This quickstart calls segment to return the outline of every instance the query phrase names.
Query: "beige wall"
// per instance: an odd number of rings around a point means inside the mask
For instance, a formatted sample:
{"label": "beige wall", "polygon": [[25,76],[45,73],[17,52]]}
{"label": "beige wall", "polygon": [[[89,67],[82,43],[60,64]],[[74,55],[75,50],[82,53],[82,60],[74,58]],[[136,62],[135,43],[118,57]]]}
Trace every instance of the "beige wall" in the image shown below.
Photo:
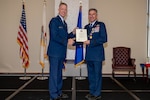
{"label": "beige wall", "polygon": [[104,21],[107,27],[108,37],[108,41],[107,45],[105,49],[106,58],[105,65],[103,68],[103,72],[111,72],[111,64],[112,52],[112,48],[116,46],[126,46],[131,47],[132,53],[132,57],[136,58],[137,72],[141,74],[141,70],[139,65],[141,62],[145,62],[146,57],[147,53],[147,42],[146,23],[146,1],[148,0],[97,0],[90,0],[89,6],[97,8],[99,12],[99,19],[100,21]]}
{"label": "beige wall", "polygon": [[[112,48],[116,46],[126,46],[131,47],[132,53],[132,57],[136,58],[137,72],[137,74],[141,74],[141,70],[139,65],[141,62],[145,62],[145,61],[147,54],[147,36],[146,29],[147,31],[146,24],[146,1],[148,0],[89,0],[89,8],[93,7],[98,9],[99,19],[99,20],[104,22],[106,24],[108,35],[108,42],[105,49],[106,59],[105,64],[103,68],[103,73],[111,73],[111,64],[112,52]],[[16,40],[18,29],[19,22],[21,14],[21,6],[22,8],[21,1],[23,0],[0,0],[0,42],[0,73],[22,73],[23,71],[19,58],[19,47],[16,41]],[[39,45],[41,30],[42,18],[42,14],[43,0],[26,0],[26,8],[27,28],[28,32],[30,61],[31,62],[30,66],[27,70],[28,72],[35,73],[41,72],[41,67],[38,62],[39,62],[39,51],[40,45]],[[47,0],[47,24],[48,26],[49,21],[54,15],[54,0]],[[48,63],[47,63],[45,68],[45,72],[48,72]]]}

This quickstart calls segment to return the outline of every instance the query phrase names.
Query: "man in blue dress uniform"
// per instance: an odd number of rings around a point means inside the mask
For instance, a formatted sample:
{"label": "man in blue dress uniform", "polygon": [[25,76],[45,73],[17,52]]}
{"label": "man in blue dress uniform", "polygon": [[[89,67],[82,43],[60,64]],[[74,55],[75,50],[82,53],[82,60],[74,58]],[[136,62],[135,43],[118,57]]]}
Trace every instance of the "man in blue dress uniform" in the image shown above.
{"label": "man in blue dress uniform", "polygon": [[67,13],[67,4],[65,3],[60,3],[58,11],[58,16],[52,18],[49,24],[49,28],[50,38],[49,44],[47,52],[48,57],[49,57],[50,68],[49,82],[49,86],[50,100],[61,100],[63,98],[68,98],[67,94],[63,94],[62,91],[63,80],[62,79],[62,69],[64,65],[63,64],[66,57],[67,45],[67,44],[72,45],[74,42],[74,40],[70,38],[73,38],[75,33],[73,32],[69,34],[68,33],[67,25],[64,20],[65,17]]}
{"label": "man in blue dress uniform", "polygon": [[88,100],[100,100],[101,98],[102,74],[102,63],[105,59],[104,53],[104,49],[103,45],[106,41],[107,43],[107,34],[105,26],[106,25],[102,22],[97,21],[97,10],[93,8],[90,8],[88,14],[89,21],[90,23],[84,27],[87,29],[88,40],[83,43],[86,44],[86,53],[85,58],[87,65],[88,74],[89,86],[90,93],[89,94],[85,96]]}

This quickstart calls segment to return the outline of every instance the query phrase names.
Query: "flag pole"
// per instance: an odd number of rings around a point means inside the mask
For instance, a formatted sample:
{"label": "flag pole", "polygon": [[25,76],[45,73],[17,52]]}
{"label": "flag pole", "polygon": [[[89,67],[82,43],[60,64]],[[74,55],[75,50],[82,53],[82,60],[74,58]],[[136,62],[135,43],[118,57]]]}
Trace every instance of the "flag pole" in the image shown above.
{"label": "flag pole", "polygon": [[24,68],[24,69],[24,76],[23,77],[19,77],[19,79],[24,80],[28,80],[32,78],[28,76],[27,77],[26,68]]}
{"label": "flag pole", "polygon": [[75,77],[77,78],[75,79],[82,80],[86,79],[86,77],[83,77],[82,74],[82,69],[80,64],[80,71],[79,69],[80,73],[79,77]]}
{"label": "flag pole", "polygon": [[[81,65],[83,62],[82,60],[80,65],[79,63],[80,67],[80,71],[79,69],[80,73],[79,77],[76,77],[76,79],[81,80],[87,79],[86,78],[82,76],[82,70]],[[79,2],[80,5],[78,6],[82,7],[82,1],[79,1]],[[82,27],[82,26],[83,25],[79,26]],[[83,8],[78,8],[81,9]],[[81,19],[82,19],[82,18],[81,17]],[[82,23],[82,22],[81,21],[81,23]]]}
{"label": "flag pole", "polygon": [[49,78],[45,76],[44,75],[44,68],[42,68],[42,71],[41,76],[37,77],[38,80],[45,80]]}
{"label": "flag pole", "polygon": [[44,75],[45,61],[46,57],[47,59],[46,50],[47,43],[46,32],[46,0],[44,0],[43,3],[43,17],[42,21],[43,19],[42,25],[41,32],[42,30],[41,39],[41,52],[40,63],[42,67],[42,71],[41,76],[37,77],[37,79],[41,80],[45,80],[49,78],[45,76]]}

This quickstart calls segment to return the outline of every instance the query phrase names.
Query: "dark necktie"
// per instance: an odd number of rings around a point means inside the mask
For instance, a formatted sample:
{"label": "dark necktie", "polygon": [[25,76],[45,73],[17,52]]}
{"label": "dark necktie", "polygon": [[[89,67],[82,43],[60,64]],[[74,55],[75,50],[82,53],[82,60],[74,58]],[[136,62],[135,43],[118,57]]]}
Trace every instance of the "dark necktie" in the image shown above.
{"label": "dark necktie", "polygon": [[92,28],[92,24],[90,24],[89,27]]}
{"label": "dark necktie", "polygon": [[89,27],[89,32],[93,31],[92,30],[92,24],[90,24]]}
{"label": "dark necktie", "polygon": [[63,22],[65,26],[66,24],[65,19]]}
{"label": "dark necktie", "polygon": [[67,22],[66,24],[65,20],[63,20],[63,24],[67,32]]}

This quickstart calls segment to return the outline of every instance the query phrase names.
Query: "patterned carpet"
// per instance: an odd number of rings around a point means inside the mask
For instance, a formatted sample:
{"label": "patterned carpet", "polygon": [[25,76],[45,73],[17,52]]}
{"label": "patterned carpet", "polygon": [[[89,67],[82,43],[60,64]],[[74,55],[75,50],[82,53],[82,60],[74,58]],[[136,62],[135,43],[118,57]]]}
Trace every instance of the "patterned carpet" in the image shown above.
{"label": "patterned carpet", "polygon": [[[37,76],[32,76],[30,80],[23,80],[19,79],[19,76],[0,76],[0,100],[49,100],[48,83],[48,79],[44,80],[39,80],[38,81]],[[102,92],[102,99],[100,100],[150,100],[150,83],[148,83],[140,77],[139,76],[136,80],[136,82],[131,78],[119,77],[115,78],[115,79],[111,77],[103,77]],[[86,100],[85,97],[89,90],[88,89],[88,83],[87,79],[81,80],[79,80],[74,77],[66,77],[68,78],[64,79],[63,92],[68,94],[69,96],[69,98],[63,100]]]}

